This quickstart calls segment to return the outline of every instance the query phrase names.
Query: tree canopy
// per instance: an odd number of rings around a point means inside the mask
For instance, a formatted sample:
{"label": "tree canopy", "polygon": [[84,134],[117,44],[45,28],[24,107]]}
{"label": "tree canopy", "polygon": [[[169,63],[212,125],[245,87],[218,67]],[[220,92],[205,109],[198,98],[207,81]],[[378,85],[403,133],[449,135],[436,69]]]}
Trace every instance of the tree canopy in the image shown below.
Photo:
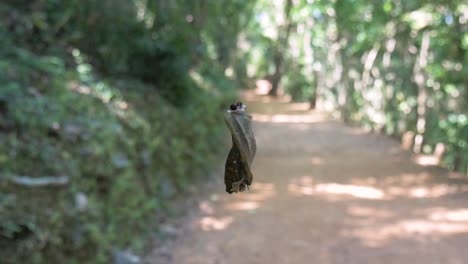
{"label": "tree canopy", "polygon": [[248,59],[256,77],[273,76],[271,93],[276,95],[279,84],[296,101],[310,101],[313,108],[318,101],[322,109],[335,111],[345,121],[360,124],[372,130],[400,138],[404,133],[414,135],[413,151],[417,152],[432,153],[438,144],[445,148],[444,163],[448,168],[466,172],[468,165],[468,122],[467,59],[466,50],[468,46],[467,23],[467,5],[461,1],[349,1],[286,0],[282,1],[257,1],[255,19],[248,31],[249,46]]}

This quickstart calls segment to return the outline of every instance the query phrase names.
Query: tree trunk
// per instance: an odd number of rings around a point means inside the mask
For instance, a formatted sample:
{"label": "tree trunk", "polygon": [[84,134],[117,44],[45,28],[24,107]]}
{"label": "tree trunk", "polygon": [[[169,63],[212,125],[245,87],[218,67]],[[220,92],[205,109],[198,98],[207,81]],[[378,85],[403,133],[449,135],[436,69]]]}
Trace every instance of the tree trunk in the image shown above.
{"label": "tree trunk", "polygon": [[274,96],[278,96],[278,90],[281,80],[283,72],[284,52],[288,45],[289,35],[292,28],[292,24],[291,21],[290,16],[292,5],[292,0],[286,0],[285,5],[284,12],[285,20],[284,29],[284,33],[280,28],[278,34],[277,46],[275,50],[275,54],[274,61],[275,71],[272,77],[272,87],[270,91],[269,90],[269,95]]}
{"label": "tree trunk", "polygon": [[319,76],[319,71],[315,70],[313,72],[313,80],[312,85],[313,89],[314,89],[312,94],[309,99],[309,108],[312,110],[316,109],[317,103],[317,99],[319,95],[319,84],[318,80]]}
{"label": "tree trunk", "polygon": [[423,136],[425,131],[426,119],[426,109],[427,93],[425,85],[426,79],[425,75],[424,70],[427,64],[428,52],[429,48],[430,36],[430,31],[427,30],[423,32],[421,47],[418,60],[414,68],[414,80],[418,87],[418,96],[417,101],[418,105],[417,110],[418,117],[416,127],[417,131],[417,135],[415,136],[414,153],[420,153],[421,151],[423,140]]}

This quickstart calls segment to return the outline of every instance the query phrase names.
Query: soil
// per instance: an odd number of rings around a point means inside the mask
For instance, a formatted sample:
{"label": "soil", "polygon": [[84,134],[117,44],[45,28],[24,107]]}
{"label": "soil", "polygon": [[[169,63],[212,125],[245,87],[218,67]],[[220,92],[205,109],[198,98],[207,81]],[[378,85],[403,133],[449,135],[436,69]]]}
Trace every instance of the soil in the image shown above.
{"label": "soil", "polygon": [[[257,154],[252,165],[254,178],[250,191],[230,195],[225,192],[221,172],[218,181],[202,190],[191,203],[192,208],[186,216],[162,228],[175,238],[155,246],[145,259],[147,263],[201,264],[308,263],[445,263],[468,263],[468,182],[461,176],[438,167],[418,165],[411,153],[401,148],[399,142],[384,135],[372,134],[325,118],[322,114],[307,110],[307,104],[295,104],[246,94],[247,110],[253,114],[255,135],[257,140]],[[229,150],[226,146],[226,156]]]}

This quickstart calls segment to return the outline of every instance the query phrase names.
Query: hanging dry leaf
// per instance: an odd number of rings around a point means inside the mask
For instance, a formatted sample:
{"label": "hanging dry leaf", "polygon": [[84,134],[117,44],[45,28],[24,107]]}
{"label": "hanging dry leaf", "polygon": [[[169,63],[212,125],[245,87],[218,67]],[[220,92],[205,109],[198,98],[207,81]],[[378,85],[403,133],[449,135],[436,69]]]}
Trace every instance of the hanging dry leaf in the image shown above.
{"label": "hanging dry leaf", "polygon": [[235,192],[243,191],[251,185],[253,178],[251,170],[251,165],[256,152],[256,143],[252,128],[252,120],[251,116],[247,115],[244,109],[245,105],[240,102],[232,106],[230,112],[229,110],[224,114],[225,121],[232,135],[232,143],[233,145],[228,155],[225,167],[225,178],[226,192],[230,193]]}

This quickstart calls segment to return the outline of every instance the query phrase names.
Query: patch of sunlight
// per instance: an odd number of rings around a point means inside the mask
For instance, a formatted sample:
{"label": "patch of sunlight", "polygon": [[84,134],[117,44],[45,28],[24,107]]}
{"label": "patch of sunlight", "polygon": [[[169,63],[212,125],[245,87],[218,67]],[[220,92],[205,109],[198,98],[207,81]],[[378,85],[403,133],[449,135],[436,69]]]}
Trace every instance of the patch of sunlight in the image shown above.
{"label": "patch of sunlight", "polygon": [[231,210],[254,210],[260,207],[258,202],[244,201],[242,202],[238,202],[232,203],[227,205],[227,208]]}
{"label": "patch of sunlight", "polygon": [[77,93],[83,94],[87,95],[91,93],[91,89],[89,86],[81,85],[76,81],[70,81],[68,84],[69,89]]}
{"label": "patch of sunlight", "polygon": [[464,221],[468,222],[468,209],[459,209],[459,210],[439,211],[434,212],[430,214],[429,218],[432,220],[437,221]]}
{"label": "patch of sunlight", "polygon": [[267,95],[268,93],[271,89],[271,83],[267,80],[261,79],[263,80],[257,80],[256,82],[256,86],[255,93],[258,95]]}
{"label": "patch of sunlight", "polygon": [[421,10],[417,10],[405,15],[404,18],[405,20],[410,22],[413,24],[413,28],[417,30],[424,28],[426,26],[431,24],[433,20],[433,15],[429,12],[425,10],[419,9]]}
{"label": "patch of sunlight", "polygon": [[224,73],[227,77],[232,78],[233,78],[235,73],[234,72],[233,68],[230,66],[226,68]]}
{"label": "patch of sunlight", "polygon": [[102,102],[108,105],[112,103],[113,106],[121,110],[127,110],[129,106],[127,102],[121,99],[117,92],[113,91],[113,89],[105,84],[101,82],[98,83],[93,86],[89,86],[83,85],[76,81],[70,81],[68,84],[68,89],[79,94],[88,95],[98,99]]}
{"label": "patch of sunlight", "polygon": [[115,97],[114,91],[108,86],[102,82],[97,82],[99,83],[96,83],[94,87],[93,86],[94,92],[101,101],[105,103],[109,103],[112,98]]}
{"label": "patch of sunlight", "polygon": [[337,108],[336,107],[333,101],[329,100],[322,100],[320,104],[319,110],[320,109],[322,109],[328,112],[332,112],[332,111]]}
{"label": "patch of sunlight", "polygon": [[369,187],[356,185],[352,185],[333,183],[322,183],[314,185],[310,182],[305,182],[303,179],[298,182],[296,181],[289,184],[288,189],[290,192],[302,195],[330,194],[341,195],[350,195],[358,198],[367,199],[384,199],[385,195],[384,191],[373,187]]}
{"label": "patch of sunlight", "polygon": [[431,234],[438,233],[447,234],[460,233],[464,233],[468,232],[468,224],[460,224],[440,222],[436,223],[424,220],[409,220],[407,221],[403,221],[398,224],[405,232],[410,233]]}
{"label": "patch of sunlight", "polygon": [[199,222],[200,228],[204,231],[217,231],[226,229],[234,220],[235,219],[231,216],[227,216],[229,217],[214,218],[216,217],[203,217]]}
{"label": "patch of sunlight", "polygon": [[416,198],[435,198],[447,195],[456,193],[464,189],[456,186],[451,186],[444,184],[440,184],[438,185],[424,187],[422,186],[409,188],[397,187],[391,187],[387,189],[389,196],[402,196]]}
{"label": "patch of sunlight", "polygon": [[318,157],[314,157],[312,158],[311,159],[311,163],[314,165],[322,165],[324,164],[324,160],[322,158]]}
{"label": "patch of sunlight", "polygon": [[418,165],[425,166],[436,166],[440,164],[441,160],[441,158],[436,155],[416,155],[413,159]]}
{"label": "patch of sunlight", "polygon": [[321,194],[344,195],[350,195],[354,197],[366,199],[384,199],[385,195],[384,191],[373,187],[362,186],[358,185],[349,185],[334,183],[323,183],[314,185],[312,177],[308,176],[304,176],[298,179],[294,179],[288,186],[288,189],[290,192],[302,195],[316,195]]}
{"label": "patch of sunlight", "polygon": [[276,195],[276,192],[274,184],[270,183],[255,182],[252,186],[250,191],[244,192],[242,198],[248,201],[263,201],[267,199]]}
{"label": "patch of sunlight", "polygon": [[209,201],[203,201],[199,203],[199,207],[200,211],[206,214],[210,215],[215,213],[215,210],[211,202]]}
{"label": "patch of sunlight", "polygon": [[385,197],[385,193],[381,190],[373,187],[369,187],[354,185],[348,185],[333,183],[327,184],[319,184],[315,186],[315,191],[319,193],[337,194],[342,195],[350,195],[358,198],[371,199],[382,199]]}
{"label": "patch of sunlight", "polygon": [[122,110],[126,110],[128,107],[129,106],[127,102],[121,100],[117,100],[115,103],[116,106]]}
{"label": "patch of sunlight", "polygon": [[297,115],[289,115],[279,114],[275,115],[257,114],[252,114],[253,118],[254,121],[259,122],[263,122],[284,123],[314,123],[323,121],[326,119],[322,116],[317,114]]}
{"label": "patch of sunlight", "polygon": [[409,196],[412,197],[418,198],[433,197],[439,197],[445,195],[454,191],[456,191],[456,188],[450,188],[449,186],[445,185],[438,185],[440,186],[428,187],[421,187],[411,188],[409,191]]}
{"label": "patch of sunlight", "polygon": [[[370,120],[373,121],[374,125],[379,127],[379,128],[384,125],[385,121],[385,115],[380,109],[376,109],[369,107],[366,109],[366,113]],[[380,98],[382,97],[374,95],[371,97],[374,98],[370,101],[374,101],[374,102],[382,100]]]}
{"label": "patch of sunlight", "polygon": [[[435,222],[425,219],[411,219],[407,220],[403,220],[392,224],[381,226],[370,226],[366,225],[365,227],[352,230],[344,235],[357,238],[362,240],[364,245],[372,247],[377,247],[384,246],[389,240],[401,238],[418,239],[426,239],[420,235],[429,236],[439,236],[468,233],[468,223]],[[414,236],[419,235],[418,238]]]}

